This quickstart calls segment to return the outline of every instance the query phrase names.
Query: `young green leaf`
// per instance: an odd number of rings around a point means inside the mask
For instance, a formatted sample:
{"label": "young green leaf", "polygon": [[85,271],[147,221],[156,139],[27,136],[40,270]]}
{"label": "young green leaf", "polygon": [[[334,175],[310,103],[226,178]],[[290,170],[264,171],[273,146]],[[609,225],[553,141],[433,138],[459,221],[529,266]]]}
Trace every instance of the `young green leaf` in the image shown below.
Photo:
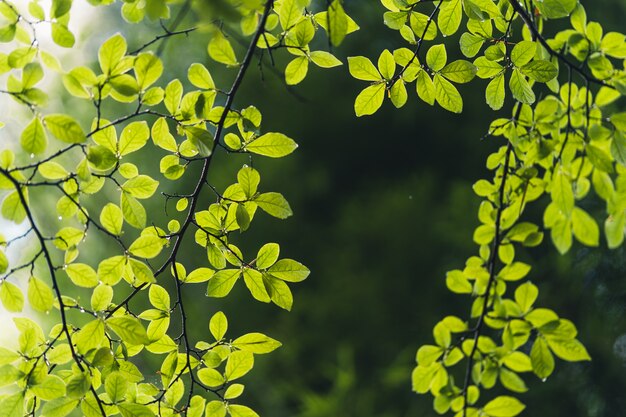
{"label": "young green leaf", "polygon": [[356,56],[354,57],[348,57],[349,72],[354,78],[365,81],[382,81],[382,76],[374,65],[368,58],[361,56]]}
{"label": "young green leaf", "polygon": [[383,104],[386,88],[384,83],[377,83],[366,88],[356,97],[354,105],[355,112],[357,117],[374,114]]}
{"label": "young green leaf", "polygon": [[246,150],[253,153],[274,158],[279,158],[291,154],[298,146],[295,141],[281,133],[271,132],[258,137],[244,147]]}

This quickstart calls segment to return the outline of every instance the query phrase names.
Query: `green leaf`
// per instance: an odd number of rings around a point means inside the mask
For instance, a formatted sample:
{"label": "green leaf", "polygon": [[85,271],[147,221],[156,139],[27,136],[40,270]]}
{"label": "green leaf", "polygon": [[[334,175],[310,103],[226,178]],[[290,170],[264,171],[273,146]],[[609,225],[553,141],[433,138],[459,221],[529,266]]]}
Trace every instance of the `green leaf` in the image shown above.
{"label": "green leaf", "polygon": [[146,122],[142,121],[140,122],[132,122],[123,129],[118,146],[118,152],[120,156],[123,156],[141,149],[147,142],[150,136],[150,131]]}
{"label": "green leaf", "polygon": [[430,69],[434,71],[439,71],[443,69],[447,61],[447,53],[445,47],[446,46],[442,44],[431,46],[426,55],[426,62]]}
{"label": "green leaf", "polygon": [[428,15],[421,13],[414,12],[410,14],[409,24],[411,29],[416,37],[421,38],[424,40],[434,40],[437,35],[437,25],[432,22]]}
{"label": "green leaf", "polygon": [[354,105],[355,112],[358,117],[374,114],[383,104],[386,88],[384,83],[377,83],[366,88],[356,97]]}
{"label": "green leaf", "polygon": [[467,278],[463,274],[460,270],[455,270],[453,271],[449,271],[446,275],[446,284],[448,288],[452,292],[461,294],[466,293],[468,294],[472,292],[472,286]]}
{"label": "green leaf", "polygon": [[234,399],[240,397],[243,392],[245,387],[241,384],[231,384],[227,389],[224,394],[224,398],[227,399]]}
{"label": "green leaf", "polygon": [[241,377],[248,373],[252,369],[254,365],[254,357],[252,352],[240,350],[231,353],[228,358],[225,369],[225,373],[224,375],[227,381],[232,381]]}
{"label": "green leaf", "polygon": [[394,83],[389,92],[389,96],[391,100],[393,105],[397,108],[401,108],[407,103],[408,95],[404,81],[400,79]]}
{"label": "green leaf", "polygon": [[513,417],[518,415],[525,409],[525,405],[515,398],[508,396],[499,396],[485,405],[483,409],[486,414],[493,417]]}
{"label": "green leaf", "polygon": [[280,248],[278,244],[274,243],[267,243],[260,248],[257,254],[256,260],[256,264],[257,268],[262,269],[266,269],[272,266],[277,261],[280,252]]}
{"label": "green leaf", "polygon": [[345,12],[340,0],[333,0],[331,4],[329,5],[327,15],[327,24],[326,28],[330,41],[333,46],[339,46],[342,42],[347,34],[349,29],[349,18]]}
{"label": "green leaf", "polygon": [[419,348],[416,356],[416,360],[419,365],[423,367],[427,367],[435,362],[442,356],[444,352],[443,348],[439,346],[429,345],[424,345]]}
{"label": "green leaf", "polygon": [[23,308],[24,302],[24,297],[21,290],[17,286],[6,280],[3,280],[0,286],[0,300],[3,306],[7,311],[12,312],[21,312]]}
{"label": "green leaf", "polygon": [[285,219],[293,214],[293,213],[287,201],[281,194],[273,192],[267,192],[259,195],[255,197],[253,201],[264,211],[269,214],[273,216],[281,219]]}
{"label": "green leaf", "polygon": [[604,227],[608,245],[609,248],[613,249],[619,247],[622,243],[624,239],[624,230],[626,226],[626,217],[623,212],[616,215],[607,217]]}
{"label": "green leaf", "polygon": [[36,385],[31,387],[31,391],[41,400],[50,401],[62,397],[66,396],[66,386],[62,379],[57,376],[53,375],[47,375],[41,382]]}
{"label": "green leaf", "polygon": [[511,60],[516,67],[521,67],[527,64],[531,61],[535,54],[537,46],[535,42],[531,41],[521,41],[512,48],[511,54]]}
{"label": "green leaf", "polygon": [[306,76],[308,72],[309,64],[309,58],[305,56],[301,56],[294,59],[286,66],[285,71],[285,80],[288,85],[295,85],[300,83]]}
{"label": "green leaf", "polygon": [[509,281],[516,281],[521,279],[525,277],[529,273],[531,269],[530,265],[520,262],[514,262],[510,264],[505,266],[504,266],[498,274],[498,278],[500,278]]}
{"label": "green leaf", "polygon": [[134,345],[148,344],[150,342],[147,336],[146,331],[137,318],[126,316],[122,316],[120,317],[112,317],[106,320],[106,325],[112,330],[125,342]]}
{"label": "green leaf", "polygon": [[128,180],[123,184],[121,186],[122,190],[129,193],[134,197],[138,199],[146,199],[152,196],[157,189],[159,184],[159,182],[146,175],[139,175]]}
{"label": "green leaf", "polygon": [[264,277],[265,283],[272,301],[278,306],[286,310],[290,311],[293,303],[293,296],[287,284],[283,281],[269,275]]}
{"label": "green leaf", "polygon": [[121,403],[116,405],[117,407],[123,417],[154,417],[155,415],[147,406],[139,404],[131,403]]}
{"label": "green leaf", "polygon": [[139,201],[126,193],[121,193],[121,207],[123,214],[124,218],[128,224],[138,229],[144,229],[147,219],[147,217],[145,209]]}
{"label": "green leaf", "polygon": [[259,417],[259,415],[254,411],[248,407],[247,406],[231,404],[228,408],[231,417]]}
{"label": "green leaf", "polygon": [[[4,252],[0,250],[0,274],[1,274],[5,273],[8,268],[9,264],[9,262]],[[1,235],[0,234],[0,239],[2,239]]]}
{"label": "green leaf", "polygon": [[268,269],[268,273],[275,277],[284,281],[293,282],[300,282],[307,278],[310,273],[310,270],[300,263],[290,259],[281,259],[274,264]]}
{"label": "green leaf", "polygon": [[206,410],[206,417],[225,417],[227,412],[226,409],[224,402],[215,400],[214,401],[210,401],[207,405]]}
{"label": "green leaf", "polygon": [[576,339],[564,339],[548,337],[547,342],[550,348],[555,355],[564,360],[572,362],[579,361],[589,361],[591,359],[585,347]]}
{"label": "green leaf", "polygon": [[[0,367],[0,388],[10,384],[14,384],[24,377],[24,373],[16,368],[16,367],[12,365],[7,364]],[[24,349],[19,348],[23,351]]]}
{"label": "green leaf", "polygon": [[189,67],[188,72],[188,79],[195,87],[207,90],[208,89],[215,89],[215,84],[212,77],[207,68],[203,65],[198,63],[194,63]]}
{"label": "green leaf", "polygon": [[258,171],[246,165],[244,165],[238,172],[237,176],[238,182],[247,198],[252,198],[256,194],[258,186],[260,182],[260,176]]}
{"label": "green leaf", "polygon": [[460,40],[460,49],[464,56],[471,58],[477,55],[483,45],[485,41],[482,37],[466,32],[461,35]]}
{"label": "green leaf", "polygon": [[541,82],[548,82],[555,78],[558,74],[558,70],[556,66],[549,61],[541,60],[535,60],[521,67],[520,69],[523,74],[531,78],[536,81]]}
{"label": "green leaf", "polygon": [[481,78],[491,78],[498,75],[503,73],[504,68],[497,62],[490,60],[483,56],[481,56],[474,61],[474,64],[477,68],[477,76]]}
{"label": "green leaf", "polygon": [[28,284],[28,289],[27,294],[30,305],[37,311],[46,312],[52,309],[54,301],[54,296],[49,286],[41,280],[35,277],[30,277]]}
{"label": "green leaf", "polygon": [[210,280],[209,279],[207,294],[208,296],[221,298],[226,296],[229,294],[241,273],[239,269],[227,269],[216,272]]}
{"label": "green leaf", "polygon": [[461,0],[453,0],[442,3],[440,9],[438,16],[437,25],[444,36],[448,36],[456,33],[460,25],[462,18],[462,5]]}
{"label": "green leaf", "polygon": [[105,41],[100,48],[98,54],[99,61],[102,72],[106,75],[109,76],[116,73],[115,69],[125,55],[127,50],[127,44],[125,39],[121,34],[117,33]]}
{"label": "green leaf", "polygon": [[53,0],[52,3],[50,13],[52,18],[59,18],[63,16],[69,12],[71,8],[72,4],[72,0]]}
{"label": "green leaf", "polygon": [[621,132],[616,130],[614,133],[613,138],[611,142],[611,154],[616,161],[622,165],[626,167],[626,135],[622,134]]}
{"label": "green leaf", "polygon": [[5,219],[10,220],[18,224],[22,222],[26,219],[26,212],[22,204],[19,193],[15,191],[7,195],[4,199],[2,203],[1,211],[2,215]]}
{"label": "green leaf", "polygon": [[90,266],[86,264],[80,263],[76,263],[65,266],[65,271],[75,285],[82,287],[88,288],[92,288],[98,285],[98,280],[96,271]]}
{"label": "green leaf", "polygon": [[424,71],[419,71],[417,78],[416,87],[418,96],[425,102],[433,106],[436,98],[436,92],[435,87],[432,80],[428,74]]}
{"label": "green leaf", "polygon": [[138,281],[144,283],[153,283],[156,281],[153,273],[149,266],[142,262],[133,258],[129,258],[130,265],[132,270],[133,274]]}
{"label": "green leaf", "polygon": [[197,373],[198,379],[205,385],[211,388],[220,387],[225,383],[225,379],[217,370],[209,368],[201,368]]}
{"label": "green leaf", "polygon": [[412,389],[416,392],[422,394],[428,392],[432,383],[432,382],[441,366],[440,364],[433,364],[430,366],[418,366],[413,370],[411,380],[412,378]]}
{"label": "green leaf", "polygon": [[382,76],[372,62],[368,58],[361,56],[356,56],[354,57],[348,57],[348,61],[349,71],[352,76],[357,79],[365,81],[382,81]]}
{"label": "green leaf", "polygon": [[535,95],[532,88],[519,69],[515,68],[511,74],[511,77],[509,81],[509,87],[512,93],[514,98],[522,103],[526,104],[530,104],[534,103],[535,99]]}
{"label": "green leaf", "polygon": [[565,216],[569,217],[573,211],[574,205],[574,196],[571,183],[566,174],[561,170],[557,170],[553,176],[551,193],[552,201],[556,206]]}
{"label": "green leaf", "polygon": [[13,394],[5,397],[0,401],[0,417],[23,417],[25,412],[24,407],[24,394],[23,390]]}
{"label": "green leaf", "polygon": [[87,159],[92,166],[98,170],[105,171],[113,168],[118,161],[118,159],[114,153],[107,148],[99,145],[88,146]]}
{"label": "green leaf", "polygon": [[99,280],[103,283],[111,286],[117,284],[120,280],[124,271],[126,264],[126,256],[115,256],[103,260],[99,263],[97,271],[97,275]]}
{"label": "green leaf", "polygon": [[169,313],[171,307],[170,302],[170,297],[168,292],[162,287],[155,284],[151,284],[149,291],[149,298],[150,302],[155,308]]}
{"label": "green leaf", "polygon": [[67,143],[81,143],[85,141],[86,137],[84,131],[75,119],[65,114],[51,114],[44,117],[44,123],[47,129],[58,139]]}
{"label": "green leaf", "polygon": [[471,63],[467,61],[463,60],[456,60],[447,65],[441,70],[441,74],[450,81],[458,83],[466,83],[472,80],[476,74],[477,68]]}
{"label": "green leaf", "polygon": [[435,74],[434,78],[435,96],[437,103],[446,110],[456,113],[461,113],[463,108],[463,101],[461,96],[455,86],[448,81],[439,74]]}
{"label": "green leaf", "polygon": [[51,35],[54,42],[58,45],[66,48],[70,48],[74,46],[75,42],[75,37],[66,25],[56,22],[51,22]]}
{"label": "green leaf", "polygon": [[48,143],[48,139],[41,121],[38,117],[35,117],[22,132],[20,139],[20,143],[23,149],[28,153],[38,154],[45,151]]}
{"label": "green leaf", "polygon": [[228,322],[227,318],[223,312],[219,311],[213,315],[210,320],[209,325],[209,329],[214,338],[218,341],[222,340],[227,332],[228,326]]}
{"label": "green leaf", "polygon": [[214,275],[215,271],[209,268],[198,268],[193,271],[186,276],[182,281],[188,283],[199,283],[207,281]]}
{"label": "green leaf", "polygon": [[529,311],[536,300],[538,296],[538,289],[535,285],[530,282],[526,282],[518,287],[515,292],[515,300],[519,306],[523,313],[525,313]]}
{"label": "green leaf", "polygon": [[128,385],[126,378],[119,372],[112,372],[106,377],[105,384],[104,383],[106,392],[110,399],[113,403],[117,403],[121,401],[125,398]]}
{"label": "green leaf", "polygon": [[505,86],[504,75],[500,74],[491,80],[488,85],[485,92],[486,102],[493,110],[497,110],[501,109],[504,103],[505,97]]}
{"label": "green leaf", "polygon": [[0,366],[3,365],[9,364],[20,358],[20,355],[16,352],[3,347],[0,347]]}
{"label": "green leaf", "polygon": [[331,68],[342,65],[342,62],[338,59],[332,54],[328,52],[324,51],[314,51],[310,53],[310,57],[313,63],[322,68]]}
{"label": "green leaf", "polygon": [[407,23],[408,15],[408,11],[401,11],[393,12],[385,12],[383,16],[384,20],[384,24],[390,28],[396,30],[400,30]]}
{"label": "green leaf", "polygon": [[578,241],[587,246],[591,246],[595,247],[599,245],[599,228],[596,222],[589,214],[579,207],[574,207],[572,213],[572,230],[574,235]]}
{"label": "green leaf", "polygon": [[69,397],[63,397],[47,402],[43,405],[42,414],[47,417],[65,417],[74,410],[75,410],[78,405],[79,401],[76,399]]}
{"label": "green leaf", "polygon": [[211,40],[208,45],[208,53],[211,58],[217,62],[230,66],[238,63],[234,50],[229,40],[224,37],[220,32],[216,32]]}
{"label": "green leaf", "polygon": [[532,371],[532,366],[530,358],[525,354],[521,352],[517,351],[513,351],[508,355],[504,358],[503,362],[507,367],[516,372],[527,372]]}
{"label": "green leaf", "polygon": [[185,133],[189,141],[201,156],[208,156],[212,154],[214,143],[214,139],[212,134],[207,129],[192,126],[185,128]]}
{"label": "green leaf", "polygon": [[295,0],[285,0],[278,4],[276,8],[281,26],[285,30],[292,29],[295,24],[302,18],[302,13],[303,9],[302,2]]}
{"label": "green leaf", "polygon": [[56,162],[52,161],[47,161],[38,166],[38,170],[41,175],[46,178],[54,180],[66,178],[69,174],[67,170],[63,166]]}
{"label": "green leaf", "polygon": [[173,152],[178,152],[178,147],[176,141],[174,137],[170,132],[166,119],[164,117],[160,117],[154,124],[151,131],[154,144],[168,151]]}
{"label": "green leaf", "polygon": [[387,80],[392,79],[395,73],[396,63],[393,56],[389,50],[385,49],[380,55],[378,61],[378,69],[381,75]]}
{"label": "green leaf", "polygon": [[113,297],[113,290],[111,286],[100,283],[94,290],[90,301],[92,309],[95,311],[102,311],[106,309],[112,301]]}
{"label": "green leaf", "polygon": [[233,340],[232,345],[244,351],[247,351],[256,354],[264,354],[269,353],[283,345],[276,340],[269,337],[261,333],[250,333]]}
{"label": "green leaf", "polygon": [[533,371],[539,378],[546,378],[552,374],[555,365],[553,356],[550,351],[546,342],[542,337],[537,337],[532,347],[530,356],[532,365]]}
{"label": "green leaf", "polygon": [[81,352],[87,352],[92,349],[99,348],[105,339],[105,332],[104,323],[99,319],[95,319],[83,326],[80,331],[72,336],[72,340],[76,345],[80,353]]}
{"label": "green leaf", "polygon": [[134,69],[137,80],[137,83],[140,91],[143,91],[158,80],[163,72],[163,65],[159,57],[150,53],[142,53],[134,60]]}
{"label": "green leaf", "polygon": [[281,133],[271,132],[258,137],[246,145],[245,149],[250,152],[257,154],[274,158],[279,158],[291,154],[298,146],[295,141]]}
{"label": "green leaf", "polygon": [[123,223],[123,217],[122,210],[115,204],[111,203],[107,203],[103,208],[100,214],[100,222],[103,227],[109,232],[117,236],[121,235]]}
{"label": "green leaf", "polygon": [[577,4],[577,0],[545,0],[535,5],[543,16],[549,19],[554,19],[568,16],[573,11]]}
{"label": "green leaf", "polygon": [[264,283],[262,274],[258,271],[251,269],[245,269],[243,272],[244,281],[252,296],[257,300],[266,303],[270,303],[271,299],[267,290]]}

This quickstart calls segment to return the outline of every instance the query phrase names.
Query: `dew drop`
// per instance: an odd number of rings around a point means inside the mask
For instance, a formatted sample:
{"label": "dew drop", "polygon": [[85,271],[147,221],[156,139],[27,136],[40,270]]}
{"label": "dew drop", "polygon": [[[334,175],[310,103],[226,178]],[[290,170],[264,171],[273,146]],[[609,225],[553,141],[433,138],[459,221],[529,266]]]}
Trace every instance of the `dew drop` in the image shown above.
{"label": "dew drop", "polygon": [[412,197],[414,196],[410,195],[408,196],[409,200],[412,200],[414,198]]}
{"label": "dew drop", "polygon": [[82,314],[83,313],[85,312],[85,309],[82,307],[80,307],[79,310]]}
{"label": "dew drop", "polygon": [[32,154],[31,152],[30,157],[32,160],[35,156],[35,154],[33,153]]}
{"label": "dew drop", "polygon": [[58,216],[58,219],[59,221],[62,220],[62,216]]}
{"label": "dew drop", "polygon": [[546,378],[542,378],[541,380],[542,382],[546,382],[547,380],[547,376]]}

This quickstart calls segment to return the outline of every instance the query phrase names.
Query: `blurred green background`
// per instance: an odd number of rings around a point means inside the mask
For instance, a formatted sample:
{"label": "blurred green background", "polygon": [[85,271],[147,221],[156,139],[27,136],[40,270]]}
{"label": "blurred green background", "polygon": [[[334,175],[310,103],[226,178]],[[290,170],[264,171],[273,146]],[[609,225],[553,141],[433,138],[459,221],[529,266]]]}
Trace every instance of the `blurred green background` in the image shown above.
{"label": "blurred green background", "polygon": [[[201,291],[185,290],[196,336],[206,335],[208,318],[220,308],[230,317],[230,336],[257,330],[283,341],[284,347],[270,355],[258,358],[254,371],[242,381],[249,384],[243,400],[267,417],[393,417],[434,415],[430,397],[411,393],[410,376],[417,347],[432,341],[431,328],[444,316],[453,313],[466,318],[470,307],[467,298],[449,293],[445,287],[445,271],[460,267],[477,249],[471,239],[479,200],[471,191],[472,182],[490,175],[483,164],[487,155],[501,145],[501,140],[484,136],[494,115],[484,102],[484,81],[478,80],[461,88],[466,108],[460,116],[423,104],[411,90],[409,103],[399,111],[388,103],[373,117],[355,119],[352,100],[364,85],[348,76],[346,66],[325,71],[313,69],[302,85],[288,89],[265,59],[263,67],[254,65],[235,104],[241,108],[253,103],[264,113],[263,131],[282,131],[300,142],[299,152],[284,160],[254,159],[254,165],[262,174],[262,191],[281,191],[289,200],[296,215],[282,222],[259,215],[242,244],[245,253],[254,253],[264,242],[280,242],[283,256],[299,259],[313,271],[308,281],[293,286],[295,303],[291,314],[253,300],[241,282],[225,301],[205,298]],[[541,288],[539,303],[574,321],[594,361],[588,363],[558,364],[555,372],[546,383],[525,375],[530,392],[519,397],[530,407],[526,415],[612,417],[623,415],[626,408],[626,287],[624,250],[586,249],[576,245],[567,257],[559,257],[548,242],[538,250],[521,254],[534,266],[530,279]],[[362,27],[334,52],[345,61],[347,55],[378,56],[381,50],[406,46],[397,34],[382,25],[382,7],[378,1],[345,1],[347,10]],[[165,76],[183,77],[189,62],[203,62],[214,67],[206,55],[206,35],[200,32],[169,40],[163,58],[174,63]],[[623,30],[626,6],[623,0],[587,1],[589,18],[601,21],[606,29]],[[237,168],[249,160],[220,154],[211,171],[210,182],[220,188],[234,180]],[[137,46],[159,31],[158,22],[130,28]],[[216,70],[214,77],[228,86],[235,72]],[[601,215],[604,208],[597,202],[589,200],[587,208]],[[189,252],[189,263],[198,257]],[[115,11],[109,18],[119,19]]]}

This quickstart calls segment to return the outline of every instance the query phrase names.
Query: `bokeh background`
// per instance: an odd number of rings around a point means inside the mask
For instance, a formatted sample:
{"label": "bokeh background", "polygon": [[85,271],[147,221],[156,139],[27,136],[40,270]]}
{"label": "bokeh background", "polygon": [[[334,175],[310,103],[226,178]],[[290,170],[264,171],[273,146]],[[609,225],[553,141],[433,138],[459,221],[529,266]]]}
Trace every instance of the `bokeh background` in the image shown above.
{"label": "bokeh background", "polygon": [[[450,312],[467,318],[468,300],[445,290],[445,271],[463,266],[465,259],[477,250],[471,239],[479,201],[470,188],[475,181],[489,175],[483,162],[502,142],[485,135],[494,114],[483,101],[485,82],[478,80],[460,88],[466,107],[460,116],[423,104],[412,91],[407,106],[397,111],[387,102],[375,116],[356,119],[352,101],[364,83],[351,79],[345,66],[329,70],[313,70],[300,86],[288,89],[266,59],[261,67],[254,65],[235,104],[241,108],[253,103],[262,111],[264,131],[282,131],[300,142],[298,152],[282,161],[254,159],[254,166],[261,171],[263,190],[282,192],[289,200],[296,215],[283,222],[259,215],[241,245],[248,254],[270,240],[281,244],[282,255],[300,260],[313,270],[309,280],[293,286],[295,301],[292,313],[253,301],[244,286],[239,284],[226,300],[206,299],[201,291],[185,290],[193,325],[192,336],[206,336],[208,318],[220,308],[229,316],[231,336],[258,330],[284,342],[282,349],[257,359],[254,372],[245,377],[245,401],[267,417],[400,417],[433,416],[431,397],[411,393],[410,376],[418,346],[432,342],[431,327]],[[560,316],[573,320],[594,361],[569,365],[559,361],[556,371],[545,383],[532,376],[524,377],[531,391],[519,397],[530,407],[526,414],[559,417],[614,417],[626,414],[626,270],[624,250],[587,249],[577,245],[563,258],[547,242],[540,249],[521,254],[534,267],[530,279],[541,288],[538,303],[554,309]],[[378,56],[381,50],[406,46],[400,37],[382,24],[383,8],[378,1],[346,0],[346,8],[362,28],[334,52],[343,60],[350,55]],[[206,34],[199,30],[188,37],[171,38],[164,51],[170,77],[183,77],[189,62],[202,62],[214,68],[206,53]],[[84,11],[100,25],[86,28],[81,43],[86,58],[94,56],[98,43],[120,29],[119,11],[114,8],[104,14],[98,9]],[[606,30],[623,30],[626,6],[623,0],[595,0],[586,3],[589,19],[601,21]],[[219,189],[232,181],[238,168],[249,159],[219,155],[209,177]],[[123,29],[132,42],[139,46],[160,31],[155,22]],[[213,77],[228,86],[235,70],[215,70]],[[188,17],[179,27],[193,26],[192,19],[215,17],[208,11]],[[591,199],[585,208],[602,216],[602,205]],[[197,262],[197,256],[189,251],[188,262]],[[153,216],[159,216],[161,206],[155,205]],[[191,188],[191,183],[176,186]]]}

